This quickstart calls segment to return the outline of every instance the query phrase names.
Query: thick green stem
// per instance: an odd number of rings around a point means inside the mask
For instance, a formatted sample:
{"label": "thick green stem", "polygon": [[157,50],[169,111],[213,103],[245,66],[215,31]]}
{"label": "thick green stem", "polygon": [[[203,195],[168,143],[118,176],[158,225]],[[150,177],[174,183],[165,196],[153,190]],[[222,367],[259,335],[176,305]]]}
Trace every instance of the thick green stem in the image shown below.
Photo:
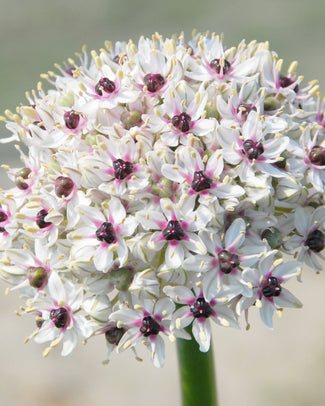
{"label": "thick green stem", "polygon": [[212,347],[207,353],[199,352],[199,346],[192,336],[192,340],[177,339],[177,345],[180,374],[183,406],[196,406],[200,405],[205,406],[217,406],[216,383]]}

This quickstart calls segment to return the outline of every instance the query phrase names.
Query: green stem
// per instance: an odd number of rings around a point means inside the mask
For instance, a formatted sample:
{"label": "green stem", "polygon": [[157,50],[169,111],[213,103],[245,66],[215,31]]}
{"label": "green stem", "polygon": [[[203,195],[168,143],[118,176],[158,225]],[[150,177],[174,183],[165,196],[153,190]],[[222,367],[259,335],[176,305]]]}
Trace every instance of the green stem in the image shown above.
{"label": "green stem", "polygon": [[209,406],[217,406],[216,383],[212,348],[206,353],[200,352],[199,346],[192,336],[192,340],[177,339],[177,345],[180,374],[183,406],[196,406],[200,405]]}

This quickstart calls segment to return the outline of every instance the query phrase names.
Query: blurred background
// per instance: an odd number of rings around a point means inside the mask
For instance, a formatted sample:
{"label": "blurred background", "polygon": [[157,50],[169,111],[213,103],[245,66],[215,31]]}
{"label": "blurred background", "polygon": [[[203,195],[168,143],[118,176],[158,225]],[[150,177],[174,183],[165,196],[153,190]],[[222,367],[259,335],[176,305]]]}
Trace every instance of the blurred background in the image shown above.
{"label": "blurred background", "polygon": [[[7,108],[14,110],[17,105],[25,101],[24,92],[36,87],[40,73],[53,69],[53,64],[63,62],[86,43],[89,50],[101,48],[105,40],[115,41],[132,39],[136,42],[140,35],[148,36],[157,31],[165,36],[184,31],[188,39],[193,28],[203,32],[207,30],[225,34],[224,44],[229,47],[237,45],[243,38],[247,40],[270,41],[270,46],[284,61],[285,70],[293,60],[299,60],[298,73],[305,76],[305,82],[318,78],[323,89],[325,85],[324,23],[325,3],[321,0],[275,0],[268,2],[253,0],[220,1],[216,0],[166,0],[162,1],[130,0],[57,1],[39,0],[0,0],[0,115]],[[162,370],[155,369],[144,352],[144,363],[135,362],[131,352],[113,357],[108,367],[100,364],[107,354],[102,336],[90,341],[85,347],[79,346],[70,359],[60,358],[59,351],[51,353],[47,359],[42,359],[42,347],[32,343],[24,345],[23,340],[34,330],[34,319],[16,317],[13,312],[21,305],[16,293],[4,296],[5,285],[0,283],[0,406],[79,406],[132,405],[178,406],[180,402],[176,348],[167,342],[166,365]],[[324,304],[325,274],[317,275],[307,268],[303,275],[303,285],[292,280],[288,288],[305,303],[302,310],[285,310],[282,319],[276,320],[274,332],[267,330],[254,312],[251,316],[251,330],[247,332],[216,327],[213,338],[217,371],[220,406],[271,406],[275,405],[298,406],[320,406],[325,404],[325,323]],[[13,146],[0,145],[0,164],[7,163],[18,167],[17,154]],[[7,187],[9,183],[1,169],[0,181],[1,187]],[[9,135],[4,125],[0,123],[0,136]]]}

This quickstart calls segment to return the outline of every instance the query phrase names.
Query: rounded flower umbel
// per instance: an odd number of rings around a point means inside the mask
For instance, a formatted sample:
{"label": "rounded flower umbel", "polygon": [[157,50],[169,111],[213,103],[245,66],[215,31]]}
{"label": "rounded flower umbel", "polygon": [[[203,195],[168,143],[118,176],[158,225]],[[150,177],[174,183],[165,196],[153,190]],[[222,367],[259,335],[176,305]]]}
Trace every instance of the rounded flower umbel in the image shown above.
{"label": "rounded flower umbel", "polygon": [[23,164],[18,169],[2,165],[13,185],[7,190],[0,190],[0,278],[11,285],[8,291],[19,290],[25,302],[21,309],[36,316],[37,329],[30,337],[41,343],[50,343],[44,355],[63,342],[63,355],[70,354],[79,340],[85,340],[92,335],[100,335],[107,344],[108,352],[134,348],[144,340],[155,366],[162,366],[164,361],[164,336],[190,338],[183,328],[192,324],[192,331],[201,351],[208,351],[210,344],[210,319],[220,325],[237,327],[239,315],[257,307],[265,324],[271,328],[273,313],[285,307],[301,307],[300,302],[283,286],[286,281],[296,275],[300,279],[302,265],[307,264],[319,273],[325,245],[324,179],[325,157],[324,107],[316,80],[301,86],[302,77],[296,73],[297,62],[290,63],[287,73],[281,74],[283,61],[263,43],[241,41],[236,47],[226,47],[221,36],[195,33],[188,42],[182,35],[165,39],[156,32],[151,38],[141,37],[137,44],[133,42],[105,43],[105,47],[88,55],[85,47],[71,59],[40,77],[51,85],[49,92],[39,84],[13,112],[6,110],[0,118],[12,135],[0,138],[0,143],[14,141]]}

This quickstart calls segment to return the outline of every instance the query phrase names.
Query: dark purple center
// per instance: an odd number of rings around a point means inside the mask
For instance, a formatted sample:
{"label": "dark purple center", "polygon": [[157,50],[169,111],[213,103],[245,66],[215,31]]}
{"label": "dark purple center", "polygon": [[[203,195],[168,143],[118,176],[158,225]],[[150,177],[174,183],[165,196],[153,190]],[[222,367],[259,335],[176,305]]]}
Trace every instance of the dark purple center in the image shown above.
{"label": "dark purple center", "polygon": [[217,58],[210,61],[210,66],[216,73],[220,74],[221,72],[222,71],[224,75],[230,70],[231,66],[231,64],[225,59],[223,59],[223,67],[222,64],[221,59],[220,59]]}
{"label": "dark purple center", "polygon": [[243,150],[242,150],[249,160],[257,159],[264,151],[264,149],[262,143],[256,142],[250,139],[247,139],[243,144]]}
{"label": "dark purple center", "polygon": [[165,80],[162,75],[158,74],[146,74],[144,78],[144,82],[149,92],[156,92],[160,90],[164,85],[165,84]]}
{"label": "dark purple center", "polygon": [[133,173],[133,164],[130,162],[125,161],[121,159],[118,159],[113,162],[113,166],[115,173],[115,178],[120,180],[124,179],[129,175]]}
{"label": "dark purple center", "polygon": [[325,238],[324,233],[317,229],[309,233],[306,240],[305,245],[306,247],[307,245],[309,249],[314,252],[319,252],[324,249],[325,243]]}
{"label": "dark purple center", "polygon": [[218,256],[220,271],[226,274],[228,274],[234,269],[240,265],[240,263],[238,255],[230,253],[230,252],[226,250],[222,250],[218,255]]}
{"label": "dark purple center", "polygon": [[105,337],[108,343],[115,345],[118,345],[122,337],[126,330],[123,328],[119,328],[115,326],[114,326],[105,332]]}
{"label": "dark purple center", "polygon": [[262,287],[262,293],[265,297],[269,298],[270,297],[276,297],[280,295],[281,291],[281,287],[279,282],[277,278],[273,276],[267,278]]}
{"label": "dark purple center", "polygon": [[115,89],[116,87],[114,82],[105,77],[104,77],[98,81],[95,87],[95,92],[102,97],[103,91],[107,93],[112,93]]}
{"label": "dark purple center", "polygon": [[99,241],[104,241],[109,244],[113,243],[116,239],[116,236],[114,228],[112,223],[108,222],[104,222],[96,231],[96,236]]}
{"label": "dark purple center", "polygon": [[65,124],[68,129],[75,129],[78,127],[80,120],[80,115],[73,110],[69,111],[64,113],[64,118]]}
{"label": "dark purple center", "polygon": [[163,236],[164,236],[166,240],[178,240],[178,241],[182,240],[185,235],[185,234],[180,224],[177,220],[170,220],[167,225],[167,226],[163,231]]}
{"label": "dark purple center", "polygon": [[195,318],[206,318],[210,317],[213,312],[213,310],[209,303],[205,301],[204,297],[199,297],[190,307],[191,312]]}
{"label": "dark purple center", "polygon": [[308,156],[311,163],[318,166],[322,166],[325,165],[325,150],[323,147],[316,145],[312,147],[312,148],[310,151]]}
{"label": "dark purple center", "polygon": [[145,316],[142,321],[142,324],[140,328],[140,332],[144,335],[143,336],[147,337],[151,335],[156,335],[160,332],[161,328],[160,324],[152,317],[150,316]]}
{"label": "dark purple center", "polygon": [[[293,79],[285,76],[280,76],[279,81],[280,86],[283,88],[290,86],[294,81]],[[299,91],[299,87],[297,84],[294,89],[295,92],[297,93]]]}
{"label": "dark purple center", "polygon": [[203,171],[196,171],[193,176],[193,180],[191,185],[192,189],[196,191],[197,192],[211,188],[212,183],[212,179],[207,176]]}
{"label": "dark purple center", "polygon": [[39,211],[36,216],[36,223],[40,229],[46,228],[47,227],[52,224],[51,222],[47,222],[44,220],[48,213],[45,209],[43,209]]}
{"label": "dark purple center", "polygon": [[172,123],[175,128],[184,133],[188,132],[190,130],[191,126],[191,118],[188,114],[183,112],[179,115],[175,115],[172,119]]}
{"label": "dark purple center", "polygon": [[63,196],[67,197],[72,191],[74,186],[74,183],[71,178],[62,176],[60,176],[56,179],[55,184],[55,192],[58,197],[63,197]]}
{"label": "dark purple center", "polygon": [[54,323],[57,328],[63,328],[67,327],[70,321],[70,317],[69,313],[67,309],[63,307],[59,307],[61,308],[53,309],[50,312],[50,318]]}
{"label": "dark purple center", "polygon": [[0,212],[0,222],[6,221],[8,218],[8,216],[5,212],[1,211]]}

